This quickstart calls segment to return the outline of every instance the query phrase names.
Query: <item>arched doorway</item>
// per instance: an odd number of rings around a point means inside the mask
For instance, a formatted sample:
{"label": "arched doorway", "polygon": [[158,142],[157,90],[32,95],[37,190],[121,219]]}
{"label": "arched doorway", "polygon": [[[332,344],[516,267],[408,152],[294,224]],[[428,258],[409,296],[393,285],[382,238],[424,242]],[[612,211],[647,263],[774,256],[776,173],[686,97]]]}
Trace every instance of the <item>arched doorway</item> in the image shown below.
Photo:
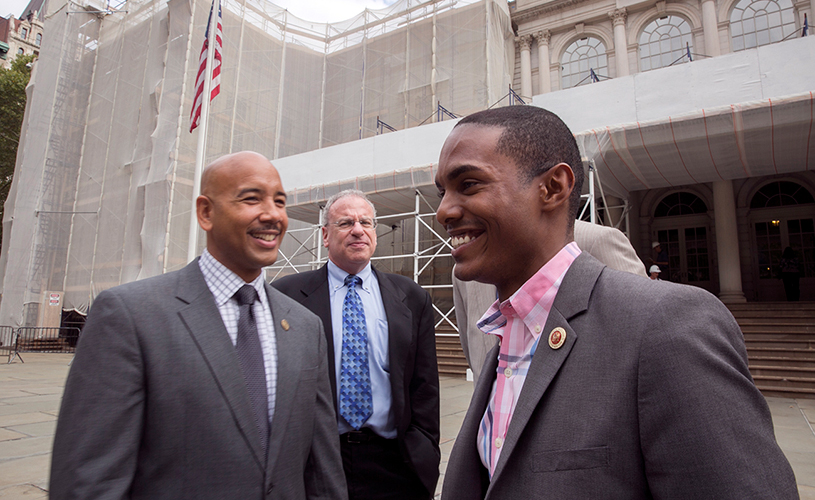
{"label": "arched doorway", "polygon": [[654,211],[653,233],[654,241],[659,241],[668,255],[668,271],[661,274],[660,279],[694,285],[715,292],[710,263],[711,248],[709,244],[710,220],[706,203],[698,196],[689,192],[675,192],[664,197],[657,205]]}
{"label": "arched doorway", "polygon": [[796,252],[801,273],[800,285],[801,291],[801,300],[815,300],[815,198],[803,185],[791,181],[773,181],[761,187],[751,198],[749,219],[751,224],[754,249],[753,268],[757,284],[757,299],[763,301],[786,301],[783,285],[779,278],[779,264],[782,252],[788,245]]}

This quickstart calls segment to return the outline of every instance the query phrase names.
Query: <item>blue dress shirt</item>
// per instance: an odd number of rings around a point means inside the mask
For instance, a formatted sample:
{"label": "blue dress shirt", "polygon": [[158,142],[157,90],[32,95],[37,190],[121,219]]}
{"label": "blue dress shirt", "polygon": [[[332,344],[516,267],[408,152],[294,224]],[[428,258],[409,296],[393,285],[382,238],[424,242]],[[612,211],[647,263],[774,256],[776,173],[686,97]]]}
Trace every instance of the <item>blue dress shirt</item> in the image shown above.
{"label": "blue dress shirt", "polygon": [[[397,438],[395,419],[391,411],[392,398],[389,372],[388,335],[388,323],[377,278],[369,263],[357,276],[362,279],[362,284],[358,291],[365,312],[368,340],[368,352],[373,401],[373,413],[363,426],[372,429],[377,435],[390,439]],[[336,381],[340,379],[342,343],[342,310],[347,288],[344,283],[345,277],[349,275],[329,260],[328,265],[328,279],[334,347]],[[340,415],[338,419],[338,429],[341,434],[354,430]]]}

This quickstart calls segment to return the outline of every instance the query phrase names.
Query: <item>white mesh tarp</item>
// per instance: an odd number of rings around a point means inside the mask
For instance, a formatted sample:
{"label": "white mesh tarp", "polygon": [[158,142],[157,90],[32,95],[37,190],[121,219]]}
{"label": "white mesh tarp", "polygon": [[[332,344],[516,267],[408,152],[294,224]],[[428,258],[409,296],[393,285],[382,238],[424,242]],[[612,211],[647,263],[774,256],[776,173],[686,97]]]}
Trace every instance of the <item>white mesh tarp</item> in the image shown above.
{"label": "white mesh tarp", "polygon": [[[187,132],[195,75],[210,4],[209,0],[130,0],[123,11],[99,18],[74,2],[50,2],[43,45],[32,86],[13,187],[6,206],[0,273],[2,277],[1,325],[35,325],[44,291],[64,291],[63,308],[85,310],[99,291],[126,282],[176,269],[186,264],[197,134]],[[212,102],[205,163],[225,153],[249,149],[277,158],[372,136],[377,134],[377,119],[399,130],[434,121],[438,104],[459,116],[487,108],[507,92],[513,41],[507,5],[499,0],[401,0],[381,11],[368,11],[342,23],[324,24],[300,20],[274,4],[261,0],[222,0],[224,44],[220,95]]]}

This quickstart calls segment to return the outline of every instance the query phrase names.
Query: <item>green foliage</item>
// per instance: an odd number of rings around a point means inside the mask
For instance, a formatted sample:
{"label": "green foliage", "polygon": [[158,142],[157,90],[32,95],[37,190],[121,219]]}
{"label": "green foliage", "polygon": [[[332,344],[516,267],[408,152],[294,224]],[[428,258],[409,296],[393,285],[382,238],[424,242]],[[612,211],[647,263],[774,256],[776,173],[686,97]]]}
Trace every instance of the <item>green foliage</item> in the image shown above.
{"label": "green foliage", "polygon": [[[35,59],[35,55],[17,56],[12,62],[10,69],[0,68],[0,220],[2,220],[4,206],[12,181],[26,102],[25,89],[29,81],[31,73],[30,63]],[[0,224],[0,237],[2,237],[2,228]]]}

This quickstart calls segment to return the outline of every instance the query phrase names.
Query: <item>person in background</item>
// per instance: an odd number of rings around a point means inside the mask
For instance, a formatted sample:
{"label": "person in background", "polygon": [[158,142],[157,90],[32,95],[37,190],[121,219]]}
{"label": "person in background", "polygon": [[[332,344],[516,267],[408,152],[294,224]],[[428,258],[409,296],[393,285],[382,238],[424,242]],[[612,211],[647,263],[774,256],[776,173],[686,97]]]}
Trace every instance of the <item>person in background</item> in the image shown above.
{"label": "person in background", "polygon": [[651,280],[660,280],[659,276],[661,272],[661,270],[659,266],[655,264],[650,267],[649,272],[649,276]]}
{"label": "person in background", "polygon": [[338,414],[335,430],[339,435],[343,462],[350,499],[426,500],[434,495],[439,475],[440,403],[432,302],[428,293],[408,277],[377,271],[371,264],[377,241],[375,207],[361,191],[346,190],[329,197],[322,213],[323,244],[328,250],[328,263],[318,270],[291,275],[275,281],[272,285],[320,316],[325,326],[331,378]]}
{"label": "person in background", "polygon": [[800,297],[800,289],[799,285],[800,275],[800,268],[796,253],[792,248],[788,246],[783,251],[779,266],[780,272],[780,276],[783,282],[787,301],[798,301]]}

